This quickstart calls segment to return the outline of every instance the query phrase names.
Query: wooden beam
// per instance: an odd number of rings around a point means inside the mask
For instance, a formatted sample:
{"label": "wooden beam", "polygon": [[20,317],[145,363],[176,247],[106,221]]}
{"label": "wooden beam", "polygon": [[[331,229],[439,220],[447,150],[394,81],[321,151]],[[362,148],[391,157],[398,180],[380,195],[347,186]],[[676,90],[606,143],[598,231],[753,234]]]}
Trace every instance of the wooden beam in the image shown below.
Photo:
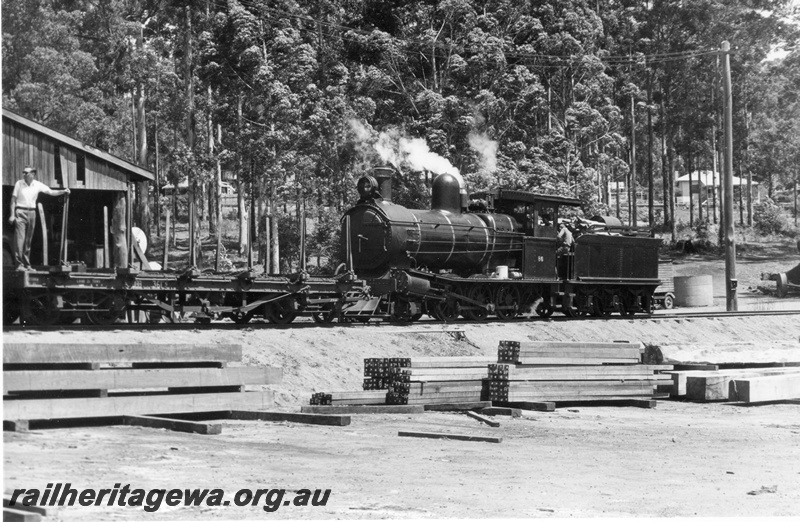
{"label": "wooden beam", "polygon": [[777,375],[783,375],[800,373],[800,368],[769,368],[765,369],[741,370],[722,370],[715,372],[698,375],[686,375],[686,398],[695,401],[706,401],[729,400],[730,382],[735,379],[741,379]]}
{"label": "wooden beam", "polygon": [[761,402],[794,399],[800,398],[800,374],[789,374],[785,375],[778,375],[741,379],[735,379],[731,381],[729,395],[731,400],[745,402]]}
{"label": "wooden beam", "polygon": [[223,427],[219,424],[211,424],[184,420],[147,416],[137,416],[127,415],[123,417],[123,424],[130,426],[137,426],[191,433],[204,434],[220,434]]}
{"label": "wooden beam", "polygon": [[400,431],[397,436],[404,437],[427,438],[444,439],[466,441],[486,442],[493,443],[502,443],[502,437],[494,437],[480,436],[464,435],[448,433],[420,432],[406,431]]}
{"label": "wooden beam", "polygon": [[3,496],[3,506],[6,507],[17,510],[37,513],[43,516],[55,516],[58,510],[54,507],[38,506],[24,506],[19,496],[14,506],[10,505],[12,494],[6,492]]}
{"label": "wooden beam", "polygon": [[503,403],[510,407],[524,410],[546,412],[550,412],[555,411],[555,402],[541,401],[523,401],[521,402],[513,402]]}
{"label": "wooden beam", "polygon": [[3,348],[3,364],[42,363],[105,363],[164,362],[222,361],[229,362],[242,360],[242,346],[237,344],[71,344],[49,343],[6,343]]}
{"label": "wooden beam", "polygon": [[423,413],[426,409],[421,405],[387,405],[345,406],[313,406],[301,406],[301,413],[345,414],[410,414]]}
{"label": "wooden beam", "polygon": [[155,395],[119,396],[104,398],[40,399],[24,400],[4,400],[3,416],[5,420],[28,419],[55,419],[105,417],[142,414],[146,415],[226,410],[255,409],[266,409],[273,406],[273,391],[230,393],[212,393],[177,395]]}
{"label": "wooden beam", "polygon": [[282,370],[274,368],[240,367],[229,367],[224,369],[206,368],[162,369],[105,369],[97,371],[13,371],[3,372],[3,392],[46,390],[108,389],[106,390],[156,388],[209,387],[277,384],[281,382]]}
{"label": "wooden beam", "polygon": [[3,522],[40,522],[42,518],[40,514],[22,510],[3,507]]}
{"label": "wooden beam", "polygon": [[433,404],[425,404],[424,407],[425,411],[459,411],[483,409],[492,405],[491,401],[475,401],[471,402],[448,402]]}
{"label": "wooden beam", "polygon": [[348,415],[338,415],[303,413],[270,412],[266,411],[245,411],[235,410],[231,411],[230,418],[237,420],[255,420],[277,422],[289,422],[309,424],[337,426],[346,426],[350,425],[351,419]]}
{"label": "wooden beam", "polygon": [[499,427],[500,423],[477,413],[469,410],[465,412],[467,416],[486,424],[492,427]]}
{"label": "wooden beam", "polygon": [[3,431],[20,432],[25,432],[29,431],[29,422],[26,420],[13,419],[9,420],[3,420]]}
{"label": "wooden beam", "polygon": [[521,417],[521,410],[518,408],[496,407],[492,406],[492,407],[483,408],[478,412],[484,415],[501,415],[513,417]]}

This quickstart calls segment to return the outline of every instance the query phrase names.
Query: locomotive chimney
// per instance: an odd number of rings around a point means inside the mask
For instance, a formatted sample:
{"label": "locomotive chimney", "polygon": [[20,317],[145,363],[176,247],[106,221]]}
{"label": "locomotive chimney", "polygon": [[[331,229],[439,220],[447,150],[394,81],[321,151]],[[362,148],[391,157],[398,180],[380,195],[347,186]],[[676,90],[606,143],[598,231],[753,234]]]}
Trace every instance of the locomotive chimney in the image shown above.
{"label": "locomotive chimney", "polygon": [[373,167],[373,176],[378,183],[379,190],[381,195],[386,202],[391,202],[392,198],[392,178],[394,171],[393,167],[385,166]]}

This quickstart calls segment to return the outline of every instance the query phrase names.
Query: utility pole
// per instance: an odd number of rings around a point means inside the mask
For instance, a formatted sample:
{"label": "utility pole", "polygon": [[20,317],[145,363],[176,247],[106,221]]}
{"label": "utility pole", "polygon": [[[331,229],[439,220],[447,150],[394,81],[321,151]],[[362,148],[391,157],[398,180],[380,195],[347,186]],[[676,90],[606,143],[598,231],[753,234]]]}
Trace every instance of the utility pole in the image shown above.
{"label": "utility pole", "polygon": [[732,95],[730,61],[730,45],[728,41],[723,41],[721,50],[723,70],[724,100],[724,123],[724,192],[725,202],[724,207],[725,247],[726,301],[726,311],[738,311],[736,268],[736,249],[734,231],[733,198],[733,140],[732,117]]}
{"label": "utility pole", "polygon": [[636,186],[637,188],[636,177],[636,137],[635,128],[636,124],[635,115],[635,100],[633,95],[631,95],[631,147],[630,152],[631,156],[629,198],[630,200],[629,206],[630,210],[629,221],[630,225],[634,228],[638,226],[637,213]]}

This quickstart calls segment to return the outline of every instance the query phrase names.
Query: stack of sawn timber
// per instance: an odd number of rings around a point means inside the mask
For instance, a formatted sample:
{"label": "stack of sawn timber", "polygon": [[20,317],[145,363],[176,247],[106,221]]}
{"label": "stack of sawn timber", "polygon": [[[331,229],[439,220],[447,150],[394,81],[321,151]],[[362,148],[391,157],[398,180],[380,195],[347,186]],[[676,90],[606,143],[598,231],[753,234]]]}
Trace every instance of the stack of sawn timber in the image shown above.
{"label": "stack of sawn timber", "polygon": [[800,366],[751,367],[723,369],[725,365],[694,365],[695,370],[684,370],[682,366],[676,366],[676,371],[671,372],[673,380],[673,396],[699,402],[716,401],[745,402],[749,403],[800,399]]}
{"label": "stack of sawn timber", "polygon": [[664,396],[662,387],[671,385],[672,377],[658,372],[672,369],[672,365],[649,365],[641,363],[642,343],[604,342],[583,343],[563,342],[527,342],[501,341],[498,350],[498,364],[490,365],[489,400],[500,403],[598,401],[642,399],[651,399]]}
{"label": "stack of sawn timber", "polygon": [[474,402],[485,400],[485,381],[488,376],[488,365],[493,361],[493,357],[477,356],[434,356],[430,357],[398,358],[368,358],[364,360],[364,391],[323,392],[313,393],[310,401],[310,405],[375,405],[379,404],[402,405],[436,404]]}
{"label": "stack of sawn timber", "polygon": [[43,420],[209,412],[232,410],[260,410],[273,406],[273,391],[246,391],[245,386],[276,384],[282,380],[282,370],[276,368],[238,367],[227,364],[241,361],[242,349],[240,345],[207,344],[81,344],[5,343],[3,353],[4,425],[12,430],[16,424],[34,420]]}
{"label": "stack of sawn timber", "polygon": [[410,359],[408,367],[399,368],[394,371],[387,396],[387,404],[415,405],[477,402],[486,400],[485,382],[488,377],[488,368],[493,358],[482,356],[453,356],[449,357],[416,357]]}

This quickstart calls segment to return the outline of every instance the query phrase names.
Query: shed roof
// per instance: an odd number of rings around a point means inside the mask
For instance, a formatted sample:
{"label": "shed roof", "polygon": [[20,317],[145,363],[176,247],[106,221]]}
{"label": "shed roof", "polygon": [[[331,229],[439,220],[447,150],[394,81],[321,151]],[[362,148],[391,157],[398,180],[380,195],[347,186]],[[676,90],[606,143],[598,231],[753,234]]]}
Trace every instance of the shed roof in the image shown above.
{"label": "shed roof", "polygon": [[36,122],[12,112],[3,107],[2,112],[3,118],[11,121],[18,125],[39,133],[47,137],[78,150],[95,159],[106,162],[112,166],[120,169],[130,175],[133,181],[152,181],[156,178],[152,172],[109,153],[96,148],[60,132],[54,130]]}

